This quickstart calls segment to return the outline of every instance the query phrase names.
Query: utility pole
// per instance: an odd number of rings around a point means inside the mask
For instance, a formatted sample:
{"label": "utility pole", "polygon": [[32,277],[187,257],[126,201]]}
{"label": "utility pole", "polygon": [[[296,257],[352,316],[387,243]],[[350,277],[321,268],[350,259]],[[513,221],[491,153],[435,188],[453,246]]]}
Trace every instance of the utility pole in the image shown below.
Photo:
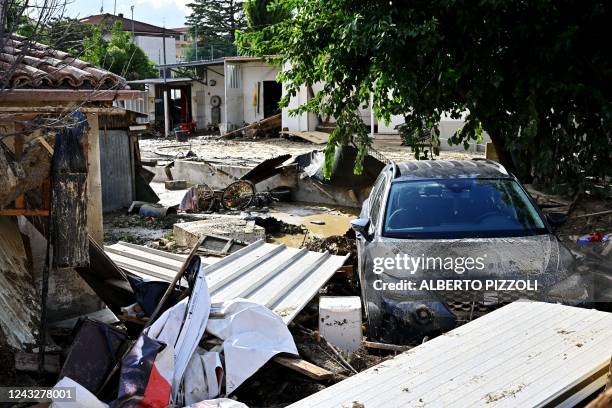
{"label": "utility pole", "polygon": [[166,29],[164,23],[163,30],[163,61],[164,65],[163,70],[164,92],[164,130],[166,139],[169,135],[169,113],[168,96],[167,83],[166,52]]}
{"label": "utility pole", "polygon": [[134,45],[135,41],[135,37],[134,20],[134,5],[131,6],[131,10],[132,28],[132,42]]}
{"label": "utility pole", "polygon": [[115,0],[114,3],[113,15],[116,15],[116,7],[117,1]]}
{"label": "utility pole", "polygon": [[197,26],[196,24],[194,28],[195,34],[195,60],[198,61],[198,35]]}

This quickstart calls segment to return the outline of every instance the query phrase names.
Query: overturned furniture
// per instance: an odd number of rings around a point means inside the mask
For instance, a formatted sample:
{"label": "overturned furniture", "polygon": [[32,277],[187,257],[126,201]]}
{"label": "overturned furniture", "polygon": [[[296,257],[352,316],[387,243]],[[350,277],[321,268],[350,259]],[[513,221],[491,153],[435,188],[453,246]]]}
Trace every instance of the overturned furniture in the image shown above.
{"label": "overturned furniture", "polygon": [[604,386],[609,368],[612,339],[612,313],[539,302],[515,302],[425,343],[392,359],[295,403],[291,407],[315,407],[364,406],[369,408],[396,406],[506,406],[510,407],[561,406],[574,406]]}

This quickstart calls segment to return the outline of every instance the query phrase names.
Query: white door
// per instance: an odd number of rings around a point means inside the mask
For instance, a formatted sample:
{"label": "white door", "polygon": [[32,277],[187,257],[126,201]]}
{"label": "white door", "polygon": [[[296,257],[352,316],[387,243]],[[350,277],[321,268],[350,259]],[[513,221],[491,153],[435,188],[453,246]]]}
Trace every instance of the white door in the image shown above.
{"label": "white door", "polygon": [[207,123],[205,109],[206,91],[201,90],[196,92],[196,102],[197,106],[196,113],[196,125],[198,129],[202,129],[206,127]]}

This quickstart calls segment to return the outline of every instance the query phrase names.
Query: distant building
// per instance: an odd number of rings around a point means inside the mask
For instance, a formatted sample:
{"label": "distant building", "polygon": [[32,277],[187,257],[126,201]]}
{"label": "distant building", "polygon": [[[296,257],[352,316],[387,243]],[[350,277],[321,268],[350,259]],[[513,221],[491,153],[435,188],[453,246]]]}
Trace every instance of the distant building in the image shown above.
{"label": "distant building", "polygon": [[[120,21],[123,31],[134,32],[134,43],[140,47],[151,61],[158,65],[164,65],[164,39],[165,37],[166,64],[172,64],[177,62],[177,41],[184,37],[184,33],[127,18],[122,14],[114,15],[107,13],[104,14],[94,15],[81,19],[83,23],[99,26],[107,29],[113,26],[116,21]],[[109,40],[110,34],[106,33],[104,38]]]}
{"label": "distant building", "polygon": [[176,62],[187,62],[187,51],[190,45],[193,41],[191,37],[190,28],[188,27],[179,27],[170,29],[181,34],[175,41],[176,55]]}

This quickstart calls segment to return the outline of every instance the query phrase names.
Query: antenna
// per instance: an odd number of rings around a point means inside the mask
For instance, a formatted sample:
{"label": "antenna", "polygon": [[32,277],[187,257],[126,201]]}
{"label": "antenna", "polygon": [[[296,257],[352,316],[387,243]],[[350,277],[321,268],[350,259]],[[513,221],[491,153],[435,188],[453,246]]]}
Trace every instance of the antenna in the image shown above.
{"label": "antenna", "polygon": [[104,10],[104,0],[101,0],[100,14],[103,14]]}

